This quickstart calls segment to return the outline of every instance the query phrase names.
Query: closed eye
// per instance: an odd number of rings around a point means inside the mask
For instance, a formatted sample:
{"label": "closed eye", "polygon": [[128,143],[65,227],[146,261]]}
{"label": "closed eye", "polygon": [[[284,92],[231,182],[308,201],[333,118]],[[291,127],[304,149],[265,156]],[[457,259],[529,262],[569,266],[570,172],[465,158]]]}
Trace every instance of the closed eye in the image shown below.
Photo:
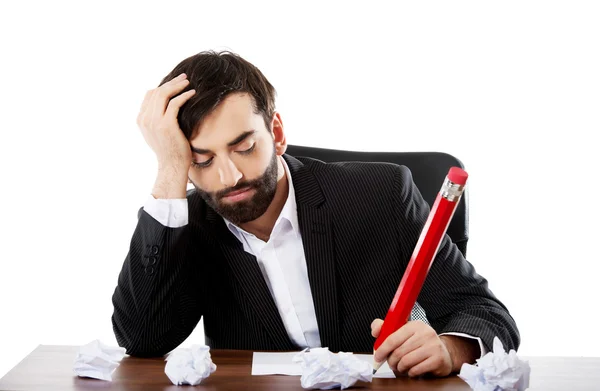
{"label": "closed eye", "polygon": [[235,151],[240,154],[245,155],[252,153],[255,150],[256,144],[255,142],[251,147],[245,150],[239,151]]}
{"label": "closed eye", "polygon": [[192,166],[197,168],[201,168],[208,167],[211,163],[213,159],[212,156],[211,158],[203,162],[198,162],[192,161]]}
{"label": "closed eye", "polygon": [[[214,158],[215,157],[211,157],[211,158],[203,162],[198,162],[192,161],[192,166],[196,168],[204,168],[209,166],[212,162]],[[256,144],[255,142],[251,147],[245,150],[238,151],[234,151],[242,155],[249,155],[255,150]]]}

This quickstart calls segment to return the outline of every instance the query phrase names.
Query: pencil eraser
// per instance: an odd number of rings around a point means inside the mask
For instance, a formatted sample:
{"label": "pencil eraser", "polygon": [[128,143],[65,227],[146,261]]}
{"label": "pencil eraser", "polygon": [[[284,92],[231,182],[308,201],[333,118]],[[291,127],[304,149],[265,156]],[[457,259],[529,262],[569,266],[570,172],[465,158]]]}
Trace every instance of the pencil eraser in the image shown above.
{"label": "pencil eraser", "polygon": [[447,176],[450,181],[456,184],[461,185],[465,185],[467,180],[468,176],[467,172],[462,169],[458,167],[451,167],[449,171]]}

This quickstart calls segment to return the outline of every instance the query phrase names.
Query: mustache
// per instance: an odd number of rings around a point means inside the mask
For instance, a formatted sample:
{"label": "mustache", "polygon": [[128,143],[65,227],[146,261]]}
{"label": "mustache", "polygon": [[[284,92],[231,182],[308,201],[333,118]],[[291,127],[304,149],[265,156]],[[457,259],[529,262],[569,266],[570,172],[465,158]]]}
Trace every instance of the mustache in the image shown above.
{"label": "mustache", "polygon": [[254,180],[250,181],[247,181],[241,182],[232,187],[215,192],[214,195],[215,199],[220,199],[236,191],[246,188],[250,188],[250,189],[258,187],[258,180]]}

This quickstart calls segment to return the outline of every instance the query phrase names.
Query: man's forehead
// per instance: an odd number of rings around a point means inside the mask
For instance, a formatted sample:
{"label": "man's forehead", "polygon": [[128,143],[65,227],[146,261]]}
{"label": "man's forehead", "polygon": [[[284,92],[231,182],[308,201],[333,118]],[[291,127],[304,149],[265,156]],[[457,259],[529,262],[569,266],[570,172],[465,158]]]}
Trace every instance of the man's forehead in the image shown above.
{"label": "man's forehead", "polygon": [[214,110],[203,118],[193,135],[192,139],[212,141],[217,140],[224,140],[229,138],[234,134],[251,129],[255,129],[262,120],[262,117],[254,112],[251,102],[245,101],[241,97],[227,102],[223,102]]}

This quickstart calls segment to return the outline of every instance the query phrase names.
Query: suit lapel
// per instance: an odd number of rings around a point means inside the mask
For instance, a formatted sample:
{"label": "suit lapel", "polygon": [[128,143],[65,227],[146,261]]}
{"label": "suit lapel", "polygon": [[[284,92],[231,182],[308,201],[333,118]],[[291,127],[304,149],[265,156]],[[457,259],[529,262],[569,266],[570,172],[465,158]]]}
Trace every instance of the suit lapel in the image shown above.
{"label": "suit lapel", "polygon": [[217,241],[227,264],[239,287],[236,291],[237,299],[248,321],[252,324],[260,323],[272,341],[273,346],[277,349],[286,350],[292,350],[296,348],[290,340],[273,298],[264,279],[255,256],[244,251],[243,246],[227,228],[221,216],[207,207],[206,220],[216,232]]}
{"label": "suit lapel", "polygon": [[291,172],[296,197],[298,218],[307,266],[308,276],[316,314],[322,346],[327,347],[332,351],[340,351],[340,337],[336,278],[335,257],[332,219],[322,191],[312,171],[298,160],[288,155],[283,155]]}

